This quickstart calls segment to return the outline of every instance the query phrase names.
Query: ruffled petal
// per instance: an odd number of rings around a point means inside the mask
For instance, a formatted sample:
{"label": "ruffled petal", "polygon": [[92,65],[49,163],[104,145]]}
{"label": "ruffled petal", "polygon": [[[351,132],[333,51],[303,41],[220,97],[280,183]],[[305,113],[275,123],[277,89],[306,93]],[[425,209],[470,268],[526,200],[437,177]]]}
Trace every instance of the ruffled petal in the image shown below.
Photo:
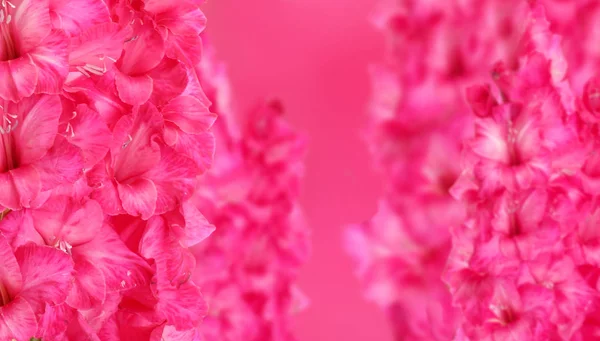
{"label": "ruffled petal", "polygon": [[46,303],[57,305],[64,302],[70,289],[73,273],[73,262],[69,256],[64,252],[54,248],[46,246],[39,246],[31,243],[20,247],[16,250],[15,255],[20,267],[23,278],[23,286],[20,296],[27,300],[31,305],[35,312],[42,312]]}

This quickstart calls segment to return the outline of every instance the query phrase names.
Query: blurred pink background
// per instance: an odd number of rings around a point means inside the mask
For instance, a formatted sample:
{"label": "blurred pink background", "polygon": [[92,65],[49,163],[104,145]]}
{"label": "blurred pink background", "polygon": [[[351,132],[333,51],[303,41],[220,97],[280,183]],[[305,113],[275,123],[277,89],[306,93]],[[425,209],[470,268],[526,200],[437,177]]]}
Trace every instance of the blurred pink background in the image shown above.
{"label": "blurred pink background", "polygon": [[364,221],[375,212],[381,186],[370,165],[368,152],[360,136],[367,122],[366,112],[370,89],[367,66],[382,59],[384,38],[369,25],[368,17],[377,1],[371,0],[270,0],[251,1],[229,0],[209,0],[204,9],[208,18],[208,31],[217,50],[218,58],[227,64],[237,109],[242,112],[264,97],[277,97],[283,101],[289,120],[309,137],[310,141],[305,181],[301,200],[313,232],[313,256],[303,269],[300,284],[311,300],[311,307],[296,318],[296,331],[301,341],[390,341],[391,335],[383,314],[373,305],[364,301],[350,262],[342,247],[342,232],[346,224]]}

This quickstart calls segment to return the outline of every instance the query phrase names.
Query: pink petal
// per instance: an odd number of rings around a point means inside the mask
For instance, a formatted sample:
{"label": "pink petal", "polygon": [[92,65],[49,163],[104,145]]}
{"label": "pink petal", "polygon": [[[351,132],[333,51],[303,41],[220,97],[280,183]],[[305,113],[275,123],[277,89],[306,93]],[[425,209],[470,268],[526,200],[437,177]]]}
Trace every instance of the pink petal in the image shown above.
{"label": "pink petal", "polygon": [[76,37],[72,39],[70,48],[69,59],[69,64],[71,67],[92,65],[98,68],[103,69],[112,63],[120,57],[124,46],[124,41],[130,37],[132,33],[130,26],[122,28],[117,23],[107,22],[89,28]]}
{"label": "pink petal", "polygon": [[30,166],[26,166],[11,170],[9,172],[0,174],[0,205],[13,210],[17,210],[23,207],[29,207],[31,202],[37,197],[41,189],[40,177],[38,171],[34,168]]}
{"label": "pink petal", "polygon": [[49,199],[41,208],[30,211],[36,230],[46,239],[46,244],[51,245],[59,241],[67,242],[74,247],[89,242],[99,233],[104,219],[104,215],[101,207],[95,200],[86,200],[83,202],[79,202],[71,198],[63,196],[54,196]]}
{"label": "pink petal", "polygon": [[69,324],[72,322],[73,316],[72,312],[66,304],[54,305],[49,305],[47,304],[43,315],[39,319],[38,330],[35,335],[42,340],[61,340]]}
{"label": "pink petal", "polygon": [[178,331],[175,327],[171,325],[166,326],[157,328],[153,332],[150,340],[153,341],[203,341],[204,339],[199,329],[200,328],[196,328],[180,331]]}
{"label": "pink petal", "polygon": [[31,305],[34,311],[41,312],[44,308],[46,303],[55,304],[59,304],[65,301],[71,285],[73,273],[73,262],[69,256],[64,252],[48,246],[39,246],[31,243],[20,247],[16,250],[15,255],[21,269],[23,277],[23,286],[20,296],[26,299]]}
{"label": "pink petal", "polygon": [[196,134],[207,131],[214,123],[218,115],[211,113],[207,106],[206,106],[196,98],[189,96],[180,96],[175,98],[165,105],[161,111],[164,116],[165,121],[173,122],[175,124],[183,131],[190,134]]}
{"label": "pink petal", "polygon": [[111,179],[108,176],[106,172],[106,163],[101,162],[85,174],[87,178],[88,184],[90,187],[94,188],[93,192],[90,194],[90,198],[99,202],[105,213],[111,215],[116,215],[124,213],[121,201],[118,192],[116,183]]}
{"label": "pink petal", "polygon": [[83,175],[83,158],[79,149],[71,144],[62,136],[57,136],[53,147],[49,150],[47,155],[35,164],[35,166],[39,173],[42,184],[42,190],[48,190],[64,184],[73,184]]}
{"label": "pink petal", "polygon": [[146,220],[154,215],[157,205],[157,188],[153,182],[147,179],[141,178],[125,184],[118,183],[117,187],[124,210],[129,214],[135,216],[141,216],[142,219]]}
{"label": "pink petal", "polygon": [[174,209],[176,205],[191,195],[195,188],[196,182],[196,176],[200,173],[195,164],[191,159],[174,151],[168,147],[161,148],[161,159],[159,164],[147,173],[148,178],[150,178],[156,187],[157,194],[156,209],[156,214],[161,214]]}
{"label": "pink petal", "polygon": [[52,30],[50,34],[42,41],[40,45],[30,52],[32,58],[38,69],[38,79],[35,93],[58,94],[62,92],[62,86],[66,78],[68,71],[68,53],[67,49],[68,43],[68,38],[64,32],[59,30]]}
{"label": "pink petal", "polygon": [[491,118],[486,118],[477,121],[477,136],[473,143],[472,148],[476,154],[482,157],[499,162],[508,162],[509,158],[508,151],[508,147],[506,141],[506,129]]}
{"label": "pink petal", "polygon": [[216,149],[215,146],[215,137],[212,132],[206,132],[194,135],[190,134],[179,134],[174,148],[176,152],[186,155],[194,161],[198,168],[199,175],[204,173],[212,166]]}
{"label": "pink petal", "polygon": [[69,121],[73,134],[67,134],[68,141],[81,149],[85,168],[89,169],[105,157],[112,139],[112,135],[106,124],[98,114],[85,105],[82,104],[77,106],[76,112],[77,116]]}
{"label": "pink petal", "polygon": [[23,285],[23,280],[19,266],[11,247],[6,239],[2,236],[0,236],[0,301],[6,301],[15,298],[20,291]]}
{"label": "pink petal", "polygon": [[153,88],[152,95],[150,99],[156,106],[161,106],[182,93],[186,87],[188,82],[187,71],[184,65],[173,59],[168,58],[164,58],[160,64],[149,73],[149,75],[153,80]]}
{"label": "pink petal", "polygon": [[156,266],[156,279],[160,287],[163,282],[165,287],[173,286],[177,287],[189,281],[192,271],[195,267],[195,259],[188,249],[182,247],[166,225],[165,221],[162,217],[156,216],[149,220],[143,237],[140,243],[140,254],[147,259],[154,259]]}
{"label": "pink petal", "polygon": [[155,20],[157,25],[166,26],[172,34],[179,35],[198,36],[204,29],[206,25],[206,18],[202,11],[196,5],[182,3],[175,7],[173,4],[164,3],[160,5],[165,6],[165,7],[154,6],[146,7],[146,10],[156,13]]}
{"label": "pink petal", "polygon": [[0,308],[0,339],[5,340],[28,340],[37,332],[37,325],[36,316],[29,303],[21,297],[18,297],[9,304]]}
{"label": "pink petal", "polygon": [[118,122],[113,130],[114,139],[111,149],[115,179],[120,182],[124,182],[142,175],[151,169],[155,168],[161,157],[160,148],[157,142],[156,138],[161,136],[163,123],[161,116],[152,104],[147,104],[138,108],[134,108],[134,115],[123,116]]}
{"label": "pink petal", "polygon": [[121,101],[119,97],[116,89],[114,77],[115,72],[107,72],[101,79],[96,82],[89,78],[85,77],[81,77],[65,85],[65,90],[71,96],[75,96],[81,103],[88,103],[92,109],[96,110],[105,122],[111,127],[124,115],[128,114],[130,110],[129,106]]}
{"label": "pink petal", "polygon": [[34,226],[32,218],[29,210],[21,210],[12,212],[3,219],[0,223],[0,231],[8,241],[13,248],[15,249],[30,242],[41,245],[45,244],[44,240],[37,231]]}
{"label": "pink petal", "polygon": [[88,0],[50,0],[49,6],[51,19],[54,27],[62,29],[70,35],[73,36],[80,34],[85,30],[95,25],[110,22],[110,16],[108,8],[104,1]]}
{"label": "pink petal", "polygon": [[172,325],[178,330],[190,329],[196,327],[205,315],[207,311],[207,307],[199,288],[191,282],[187,282],[179,287],[175,287],[168,285],[158,285],[158,292],[159,300],[156,307],[156,311],[168,321],[168,324]]}
{"label": "pink petal", "polygon": [[115,82],[120,99],[124,102],[131,105],[141,105],[147,102],[152,92],[153,84],[153,80],[149,75],[131,76],[118,72],[115,78]]}
{"label": "pink petal", "polygon": [[134,35],[138,37],[134,40],[126,43],[124,50],[118,65],[121,72],[131,76],[140,76],[145,74],[157,66],[163,58],[165,53],[165,44],[163,39],[159,32],[155,30],[152,22],[148,18],[142,23],[136,20],[132,26],[134,27]]}
{"label": "pink petal", "polygon": [[27,53],[40,44],[40,43],[50,32],[51,28],[51,21],[49,13],[49,0],[20,0],[11,2],[17,7],[13,14],[12,21],[13,26],[19,43],[20,50],[22,54]]}
{"label": "pink petal", "polygon": [[73,249],[73,256],[76,261],[85,260],[89,262],[99,269],[105,276],[107,290],[114,291],[128,290],[136,286],[142,286],[146,284],[146,280],[148,269],[147,263],[137,255],[128,249],[123,242],[110,226],[104,225],[100,233],[90,242]]}
{"label": "pink petal", "polygon": [[75,263],[75,280],[66,301],[69,306],[79,310],[87,310],[100,305],[104,302],[107,291],[105,279],[103,272],[86,260],[81,260]]}
{"label": "pink petal", "polygon": [[58,123],[62,110],[62,106],[58,96],[42,95],[38,95],[22,100],[17,104],[9,107],[9,110],[17,114],[19,121],[17,127],[13,130],[12,134],[14,138],[15,148],[18,152],[19,164],[26,165],[36,161],[46,154],[48,150],[52,147],[58,128]]}
{"label": "pink petal", "polygon": [[208,237],[208,236],[214,232],[215,226],[208,222],[208,221],[194,203],[190,200],[183,201],[182,208],[183,214],[180,220],[169,221],[171,229],[175,235],[185,247],[190,247],[197,244]]}
{"label": "pink petal", "polygon": [[38,69],[35,65],[30,55],[25,55],[16,59],[5,61],[0,61],[0,83],[4,85],[0,89],[0,97],[8,101],[16,102],[24,98],[32,95],[36,87],[38,80]]}
{"label": "pink petal", "polygon": [[166,55],[170,58],[176,59],[189,66],[196,66],[200,61],[200,57],[202,54],[202,41],[200,37],[192,35],[184,36],[170,35],[166,42]]}

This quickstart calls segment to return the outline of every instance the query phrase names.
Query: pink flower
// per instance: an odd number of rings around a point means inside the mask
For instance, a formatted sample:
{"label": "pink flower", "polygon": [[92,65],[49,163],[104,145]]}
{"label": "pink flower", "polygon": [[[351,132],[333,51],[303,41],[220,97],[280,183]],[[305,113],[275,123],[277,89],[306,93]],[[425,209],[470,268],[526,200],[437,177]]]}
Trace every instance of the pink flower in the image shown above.
{"label": "pink flower", "polygon": [[63,137],[57,135],[61,106],[59,96],[39,95],[22,100],[17,103],[8,103],[3,109],[3,119],[1,135],[2,144],[4,151],[0,164],[3,170],[0,176],[3,188],[0,197],[0,206],[14,210],[23,207],[29,207],[42,191],[46,191],[62,184],[75,182],[81,175],[83,166],[79,150],[67,143]]}
{"label": "pink flower", "polygon": [[[196,261],[191,280],[200,286],[208,305],[208,313],[200,329],[205,340],[294,340],[290,325],[291,316],[302,307],[304,300],[295,283],[300,265],[306,260],[308,249],[308,232],[297,203],[299,182],[301,177],[304,140],[284,121],[281,106],[278,102],[265,103],[250,114],[248,124],[241,129],[237,129],[227,96],[226,80],[220,68],[208,58],[200,69],[203,88],[207,89],[210,100],[215,102],[220,116],[214,127],[216,139],[219,144],[213,167],[202,179],[195,193],[184,206],[183,215],[188,223],[188,207],[197,207],[216,228],[212,235],[192,248]],[[184,127],[176,122],[183,132]]]}
{"label": "pink flower", "polygon": [[67,58],[67,51],[68,39],[63,31],[54,29],[52,23],[48,1],[41,1],[26,0],[13,3],[8,1],[2,2],[0,13],[0,30],[2,37],[0,48],[0,81],[3,85],[0,89],[0,99],[16,102],[35,93],[59,93],[68,71]]}
{"label": "pink flower", "polygon": [[50,247],[27,244],[17,248],[14,253],[3,236],[0,240],[2,246],[0,256],[2,260],[0,290],[0,317],[0,336],[4,339],[28,339],[36,335],[38,324],[38,315],[46,309],[47,304],[54,305],[64,303],[69,290],[73,268],[72,262],[66,254]]}
{"label": "pink flower", "polygon": [[78,340],[83,339],[188,340],[199,339],[201,323],[206,307],[198,286],[189,280],[196,261],[188,247],[199,243],[214,230],[192,198],[198,187],[198,178],[211,166],[215,145],[210,129],[216,117],[208,109],[209,103],[199,83],[196,67],[202,45],[200,35],[206,21],[195,0],[164,5],[156,1],[47,0],[43,1],[0,1],[0,145],[3,151],[0,158],[0,244],[4,243],[0,268],[0,339]]}

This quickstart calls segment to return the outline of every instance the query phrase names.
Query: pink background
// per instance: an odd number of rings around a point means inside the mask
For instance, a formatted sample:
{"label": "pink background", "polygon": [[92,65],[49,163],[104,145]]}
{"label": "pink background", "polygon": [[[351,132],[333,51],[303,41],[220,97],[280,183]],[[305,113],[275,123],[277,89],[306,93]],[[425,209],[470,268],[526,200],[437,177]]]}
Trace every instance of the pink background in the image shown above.
{"label": "pink background", "polygon": [[312,302],[310,308],[296,318],[297,334],[301,341],[387,341],[392,339],[384,316],[375,306],[363,301],[359,285],[352,272],[352,265],[343,250],[341,236],[345,224],[363,221],[374,213],[381,185],[370,167],[368,152],[361,138],[361,132],[367,121],[366,110],[370,87],[367,69],[369,64],[383,59],[383,38],[368,24],[367,15],[373,10],[374,0],[268,0],[252,1],[230,0],[214,0],[205,6],[210,34],[220,59],[227,63],[237,108],[242,112],[264,96],[282,98],[290,121],[311,138],[302,202],[313,230],[313,256],[303,270],[300,283]]}

